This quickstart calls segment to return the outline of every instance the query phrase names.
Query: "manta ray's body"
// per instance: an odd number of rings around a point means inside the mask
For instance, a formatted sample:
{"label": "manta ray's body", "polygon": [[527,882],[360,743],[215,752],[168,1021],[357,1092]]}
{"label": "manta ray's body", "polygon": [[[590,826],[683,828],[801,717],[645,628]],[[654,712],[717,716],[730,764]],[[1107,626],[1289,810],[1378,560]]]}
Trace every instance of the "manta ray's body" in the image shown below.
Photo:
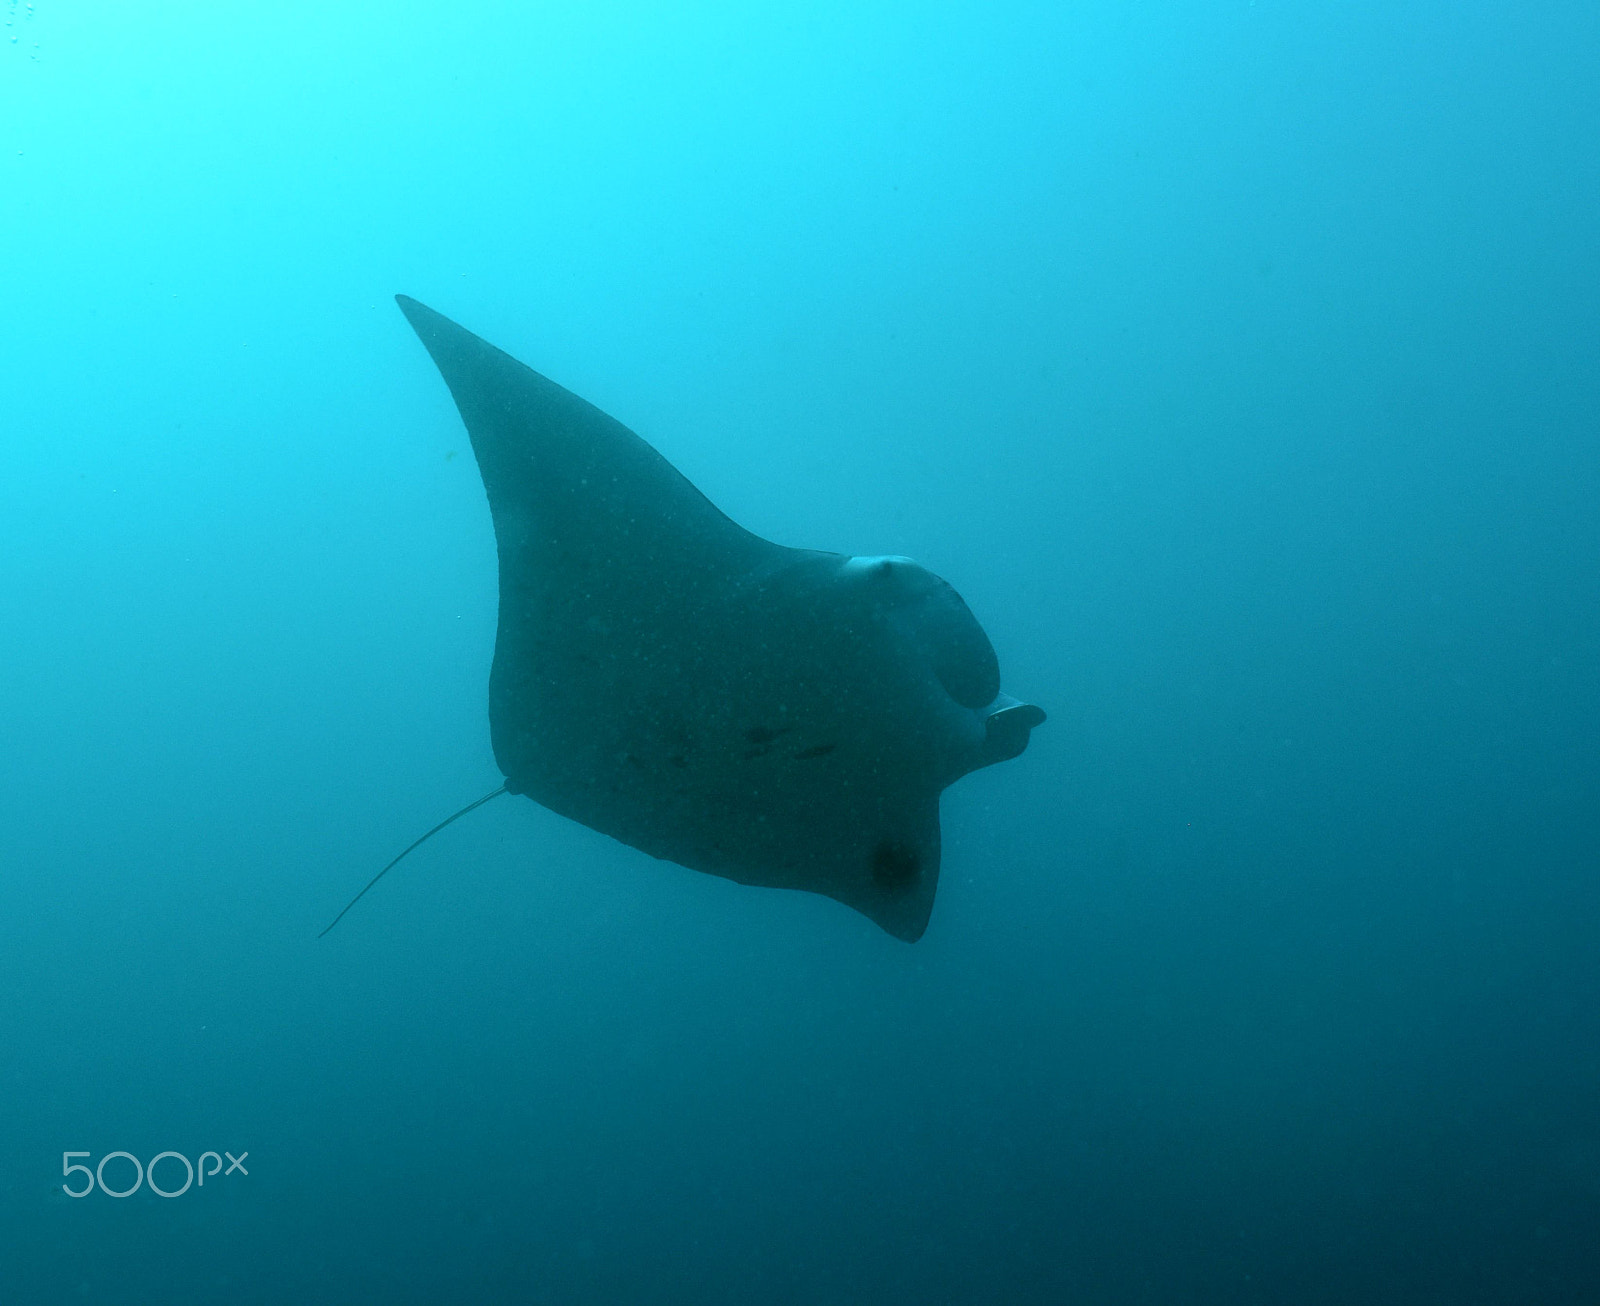
{"label": "manta ray's body", "polygon": [[908,942],[921,936],[929,919],[939,873],[939,792],[965,772],[1020,754],[1044,712],[1001,694],[996,656],[976,620],[950,585],[905,558],[856,558],[784,547],[756,537],[728,519],[647,443],[605,414],[423,305],[402,295],[398,303],[436,362],[461,412],[482,473],[496,533],[500,578],[499,626],[488,697],[492,744],[508,789],[649,854],[748,884],[805,889],[834,897]]}

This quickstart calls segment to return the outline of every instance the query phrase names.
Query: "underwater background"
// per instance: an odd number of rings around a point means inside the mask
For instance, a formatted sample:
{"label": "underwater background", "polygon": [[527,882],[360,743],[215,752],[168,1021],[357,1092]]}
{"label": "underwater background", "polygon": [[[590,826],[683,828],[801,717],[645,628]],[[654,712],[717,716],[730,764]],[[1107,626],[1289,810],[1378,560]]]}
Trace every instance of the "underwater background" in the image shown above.
{"label": "underwater background", "polygon": [[[1600,1300],[1600,13],[1593,3],[903,3],[85,3],[3,0],[0,109],[0,1302],[1574,1303]],[[324,940],[315,933],[400,847],[498,781],[484,715],[497,581],[485,494],[449,394],[393,303],[411,293],[628,423],[740,523],[785,545],[914,556],[962,592],[999,650],[1006,688],[1051,713],[1022,758],[966,777],[944,795],[944,878],[927,937],[909,948],[828,899],[746,888],[649,858],[522,800],[490,803],[419,849]],[[165,1200],[114,1157],[86,1198],[63,1166],[119,1153],[243,1162]]]}

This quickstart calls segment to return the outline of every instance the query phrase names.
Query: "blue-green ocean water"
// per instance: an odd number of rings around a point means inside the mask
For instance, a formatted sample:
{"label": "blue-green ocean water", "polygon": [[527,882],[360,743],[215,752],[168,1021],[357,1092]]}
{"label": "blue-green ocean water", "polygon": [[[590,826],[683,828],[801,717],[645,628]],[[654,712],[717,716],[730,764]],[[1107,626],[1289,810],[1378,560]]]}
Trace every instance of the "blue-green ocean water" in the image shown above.
{"label": "blue-green ocean water", "polygon": [[[0,1301],[23,1303],[1579,1303],[1600,1300],[1600,10],[1591,3],[851,3],[4,2],[0,109]],[[494,802],[417,851],[322,942],[313,936],[374,870],[429,825],[497,783],[484,713],[497,577],[484,491],[448,393],[391,300],[397,290],[429,302],[639,430],[741,524],[788,545],[914,556],[960,589],[998,647],[1007,687],[1051,712],[1023,758],[967,777],[944,796],[944,877],[929,934],[909,948],[827,899],[744,887],[653,860],[519,799]],[[64,1194],[66,1152],[249,1156],[176,1198]],[[134,1162],[113,1157],[103,1184],[126,1188]]]}

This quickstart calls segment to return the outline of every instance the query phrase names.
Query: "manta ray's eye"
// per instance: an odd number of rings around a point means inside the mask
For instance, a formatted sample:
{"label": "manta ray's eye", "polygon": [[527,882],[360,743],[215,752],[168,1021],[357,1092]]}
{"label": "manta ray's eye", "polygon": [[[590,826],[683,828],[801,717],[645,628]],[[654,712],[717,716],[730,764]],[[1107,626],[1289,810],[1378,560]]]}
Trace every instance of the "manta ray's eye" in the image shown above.
{"label": "manta ray's eye", "polygon": [[903,891],[917,881],[919,870],[919,859],[915,850],[907,845],[896,841],[886,840],[881,842],[874,848],[871,859],[871,869],[874,882],[881,888],[894,892]]}
{"label": "manta ray's eye", "polygon": [[844,568],[846,574],[864,577],[881,583],[895,578],[898,571],[910,566],[916,566],[911,559],[900,555],[877,555],[875,556],[852,556],[845,561]]}

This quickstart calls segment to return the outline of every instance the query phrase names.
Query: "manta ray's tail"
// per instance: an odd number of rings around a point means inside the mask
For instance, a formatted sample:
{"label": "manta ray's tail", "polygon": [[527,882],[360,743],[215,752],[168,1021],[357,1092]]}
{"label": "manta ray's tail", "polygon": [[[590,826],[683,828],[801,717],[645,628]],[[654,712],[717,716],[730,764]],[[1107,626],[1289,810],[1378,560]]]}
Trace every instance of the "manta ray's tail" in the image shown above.
{"label": "manta ray's tail", "polygon": [[343,917],[388,871],[424,842],[461,817],[508,791],[505,783],[498,788],[474,801],[456,812],[418,838],[375,875],[366,885],[316,937],[320,939],[335,927]]}

